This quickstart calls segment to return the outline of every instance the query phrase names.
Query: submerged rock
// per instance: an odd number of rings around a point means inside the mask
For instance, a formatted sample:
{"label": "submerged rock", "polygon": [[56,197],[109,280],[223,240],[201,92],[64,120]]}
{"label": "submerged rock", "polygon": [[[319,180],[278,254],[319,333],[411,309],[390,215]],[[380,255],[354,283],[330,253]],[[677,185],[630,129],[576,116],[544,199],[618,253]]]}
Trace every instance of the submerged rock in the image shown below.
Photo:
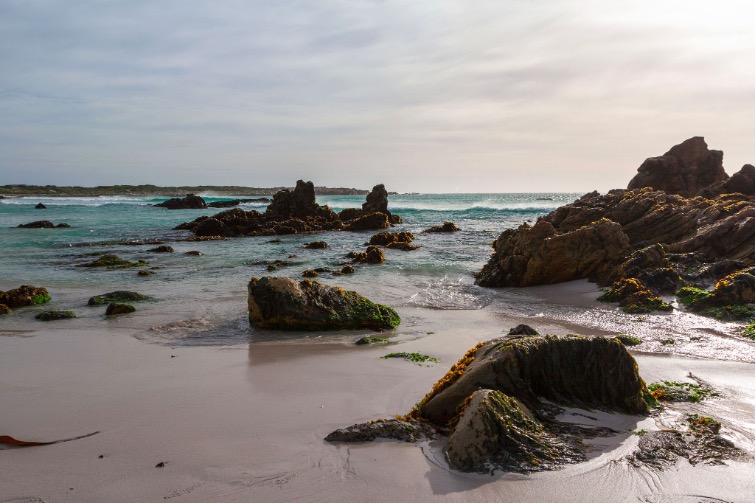
{"label": "submerged rock", "polygon": [[461,230],[452,222],[445,222],[439,226],[434,226],[423,231],[425,233],[448,233],[457,232]]}
{"label": "submerged rock", "polygon": [[114,254],[105,254],[88,263],[77,265],[78,267],[95,268],[99,268],[116,269],[147,266],[149,264],[142,260],[136,262],[132,262],[121,258]]}
{"label": "submerged rock", "polygon": [[[593,437],[617,433],[606,428],[574,427],[556,421],[543,401],[586,408],[596,408],[641,415],[649,414],[648,400],[653,402],[632,357],[617,339],[571,337],[505,337],[482,343],[469,350],[449,371],[403,420],[431,426],[440,433],[448,433],[447,454],[452,466],[463,471],[488,472],[492,469],[526,471],[550,469],[562,464],[583,460],[585,448],[573,431],[579,431],[582,436]],[[384,420],[376,423],[360,424],[333,433],[325,439],[331,441],[362,441],[380,437],[407,440],[400,423]]]}
{"label": "submerged rock", "polygon": [[384,262],[385,258],[384,253],[377,247],[372,245],[367,247],[366,252],[351,252],[346,256],[352,259],[353,263],[379,264]]}
{"label": "submerged rock", "polygon": [[326,249],[328,248],[328,244],[326,242],[322,241],[316,241],[307,244],[303,246],[303,248],[308,249]]}
{"label": "submerged rock", "polygon": [[160,253],[175,253],[174,249],[170,246],[166,245],[160,245],[160,246],[150,249],[147,250],[147,252]]}
{"label": "submerged rock", "polygon": [[366,442],[381,438],[395,439],[407,442],[413,442],[434,439],[438,436],[433,427],[426,423],[412,420],[384,419],[355,425],[344,429],[339,429],[329,434],[324,440],[331,442]]}
{"label": "submerged rock", "polygon": [[70,319],[77,318],[76,314],[72,311],[64,310],[53,310],[42,312],[35,316],[35,318],[41,321],[50,321]]}
{"label": "submerged rock", "polygon": [[38,203],[35,207],[35,209],[47,209],[47,207],[42,203]]}
{"label": "submerged rock", "polygon": [[20,228],[42,229],[45,228],[54,228],[55,226],[51,221],[45,220],[40,221],[36,221],[29,223],[25,224],[21,224],[16,227]]}
{"label": "submerged rock", "polygon": [[113,292],[91,297],[89,298],[88,305],[92,306],[109,304],[114,302],[121,303],[150,300],[152,298],[146,295],[131,291],[113,291]]}
{"label": "submerged rock", "polygon": [[253,326],[264,329],[300,330],[377,329],[392,329],[399,325],[400,317],[394,310],[386,306],[374,303],[355,292],[332,287],[308,280],[299,281],[284,277],[251,278],[248,287],[248,305],[250,322]]}
{"label": "submerged rock", "polygon": [[508,333],[511,337],[513,335],[517,335],[538,336],[539,335],[538,331],[528,325],[524,324],[520,324],[515,327],[510,329]]}

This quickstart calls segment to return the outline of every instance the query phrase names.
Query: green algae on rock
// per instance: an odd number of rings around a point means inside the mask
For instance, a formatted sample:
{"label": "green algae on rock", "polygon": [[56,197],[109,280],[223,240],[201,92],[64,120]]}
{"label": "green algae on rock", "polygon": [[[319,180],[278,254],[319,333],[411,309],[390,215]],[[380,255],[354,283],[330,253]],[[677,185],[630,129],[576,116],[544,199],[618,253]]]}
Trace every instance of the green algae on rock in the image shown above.
{"label": "green algae on rock", "polygon": [[411,353],[405,352],[394,352],[381,357],[382,359],[399,358],[410,361],[415,363],[432,362],[438,363],[440,360],[436,358],[415,352]]}
{"label": "green algae on rock", "polygon": [[251,279],[248,285],[248,297],[249,319],[253,326],[264,329],[301,330],[307,331],[320,330],[358,329],[368,328],[376,330],[396,328],[400,323],[400,317],[392,308],[375,303],[353,291],[349,291],[305,279],[300,282],[286,277],[264,277]]}
{"label": "green algae on rock", "polygon": [[634,278],[624,278],[614,283],[610,290],[599,296],[598,300],[605,302],[618,302],[623,311],[627,313],[647,313],[658,310],[661,311],[672,311],[672,306],[665,302],[658,296],[646,287],[638,280]]}
{"label": "green algae on rock", "polygon": [[105,316],[112,316],[131,313],[136,311],[135,307],[129,304],[121,303],[117,303],[113,302],[107,306]]}
{"label": "green algae on rock", "polygon": [[47,290],[44,288],[27,285],[22,285],[20,287],[6,291],[0,291],[0,304],[5,305],[9,310],[26,306],[44,304],[48,302],[52,299]]}

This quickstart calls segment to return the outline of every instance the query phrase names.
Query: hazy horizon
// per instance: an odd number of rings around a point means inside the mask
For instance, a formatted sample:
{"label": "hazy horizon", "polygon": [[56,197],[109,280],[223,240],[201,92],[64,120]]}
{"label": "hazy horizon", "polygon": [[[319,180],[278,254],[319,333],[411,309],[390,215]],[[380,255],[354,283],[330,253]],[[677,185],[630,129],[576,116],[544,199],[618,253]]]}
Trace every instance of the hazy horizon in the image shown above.
{"label": "hazy horizon", "polygon": [[153,184],[163,186],[226,185],[291,188],[299,178],[320,186],[368,189],[381,182],[389,191],[430,193],[584,192],[625,187],[645,158],[660,155],[691,136],[703,136],[711,149],[722,150],[728,175],[754,160],[754,5],[751,1],[731,0],[715,4],[680,1],[607,3],[599,0],[499,1],[257,1],[28,1],[0,1],[0,184],[80,186]]}

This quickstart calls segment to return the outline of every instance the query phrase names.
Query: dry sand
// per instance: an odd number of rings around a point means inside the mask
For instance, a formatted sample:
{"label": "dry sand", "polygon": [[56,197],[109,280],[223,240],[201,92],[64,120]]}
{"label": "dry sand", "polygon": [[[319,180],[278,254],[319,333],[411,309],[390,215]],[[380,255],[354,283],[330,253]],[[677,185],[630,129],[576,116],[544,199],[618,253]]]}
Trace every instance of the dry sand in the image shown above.
{"label": "dry sand", "polygon": [[[333,445],[322,440],[330,431],[354,423],[407,412],[468,348],[520,322],[482,311],[437,311],[418,309],[403,312],[409,336],[390,346],[354,347],[354,336],[340,334],[229,347],[171,347],[135,339],[134,330],[124,327],[102,330],[65,330],[65,322],[33,325],[36,331],[16,334],[0,329],[0,435],[38,441],[62,439],[100,431],[92,437],[48,446],[0,450],[0,502],[77,501],[628,501],[754,502],[754,364],[646,354],[636,354],[642,376],[648,381],[685,378],[689,372],[715,386],[723,395],[690,409],[722,418],[726,434],[751,455],[744,461],[729,461],[723,466],[690,465],[686,460],[663,472],[633,467],[622,460],[638,442],[631,430],[658,428],[654,419],[592,412],[592,416],[623,431],[623,435],[597,440],[589,461],[548,473],[477,475],[448,470],[440,442],[417,445],[386,441],[355,445]],[[439,357],[440,364],[416,365],[402,360],[378,358],[390,351],[417,351]],[[574,331],[576,327],[561,327],[561,334]],[[560,333],[560,326],[552,324],[550,332]],[[422,330],[425,320],[432,329]]]}

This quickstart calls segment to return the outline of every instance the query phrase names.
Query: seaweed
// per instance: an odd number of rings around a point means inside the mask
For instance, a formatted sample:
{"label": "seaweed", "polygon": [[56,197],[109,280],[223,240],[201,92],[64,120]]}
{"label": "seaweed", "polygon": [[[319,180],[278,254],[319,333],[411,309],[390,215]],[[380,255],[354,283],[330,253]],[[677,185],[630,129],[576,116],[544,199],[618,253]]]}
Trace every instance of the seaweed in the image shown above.
{"label": "seaweed", "polygon": [[395,353],[391,353],[381,357],[382,359],[397,358],[401,358],[415,363],[432,362],[440,363],[439,359],[418,353],[397,352]]}

